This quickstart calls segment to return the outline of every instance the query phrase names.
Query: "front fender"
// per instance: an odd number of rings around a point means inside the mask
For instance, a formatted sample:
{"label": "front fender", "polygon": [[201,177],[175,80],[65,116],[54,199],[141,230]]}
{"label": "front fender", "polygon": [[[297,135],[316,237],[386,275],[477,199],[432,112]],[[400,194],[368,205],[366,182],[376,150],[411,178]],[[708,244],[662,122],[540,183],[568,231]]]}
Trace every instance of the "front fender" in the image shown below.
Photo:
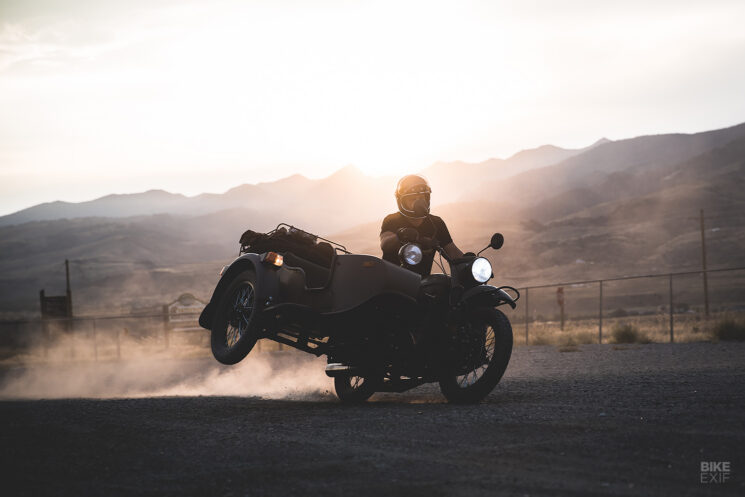
{"label": "front fender", "polygon": [[465,303],[469,306],[486,307],[495,307],[500,305],[507,304],[514,310],[516,307],[516,302],[505,290],[488,285],[479,285],[466,290],[461,297],[461,301]]}
{"label": "front fender", "polygon": [[217,285],[208,304],[204,308],[199,318],[199,325],[204,328],[210,330],[214,319],[214,314],[218,304],[224,292],[236,276],[247,269],[253,269],[256,275],[256,303],[259,311],[277,299],[278,291],[278,278],[275,274],[276,270],[273,266],[269,267],[261,261],[261,255],[253,253],[247,253],[234,260],[224,272]]}

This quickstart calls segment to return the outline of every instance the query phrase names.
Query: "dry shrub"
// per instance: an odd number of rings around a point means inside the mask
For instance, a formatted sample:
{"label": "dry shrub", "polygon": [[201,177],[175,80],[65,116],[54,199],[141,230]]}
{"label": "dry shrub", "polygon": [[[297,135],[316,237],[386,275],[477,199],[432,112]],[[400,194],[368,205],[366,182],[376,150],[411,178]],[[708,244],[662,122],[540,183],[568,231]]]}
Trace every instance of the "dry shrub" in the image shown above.
{"label": "dry shrub", "polygon": [[745,341],[745,323],[738,321],[733,318],[728,317],[718,321],[712,329],[712,333],[715,338],[719,340],[732,341]]}
{"label": "dry shrub", "polygon": [[561,352],[574,352],[579,351],[579,348],[575,346],[571,345],[572,346],[562,346],[557,349]]}
{"label": "dry shrub", "polygon": [[651,341],[647,335],[640,331],[637,327],[632,324],[622,323],[618,323],[612,329],[611,334],[612,342],[617,344],[644,343],[648,343]]}
{"label": "dry shrub", "polygon": [[584,330],[586,331],[578,331],[570,332],[560,338],[558,344],[559,346],[572,347],[579,345],[597,343],[597,335],[593,332]]}
{"label": "dry shrub", "polygon": [[532,345],[552,345],[553,341],[549,335],[542,333],[536,333],[529,337],[529,343]]}
{"label": "dry shrub", "polygon": [[596,332],[592,331],[579,331],[574,333],[573,340],[578,344],[593,344],[598,342],[598,336]]}

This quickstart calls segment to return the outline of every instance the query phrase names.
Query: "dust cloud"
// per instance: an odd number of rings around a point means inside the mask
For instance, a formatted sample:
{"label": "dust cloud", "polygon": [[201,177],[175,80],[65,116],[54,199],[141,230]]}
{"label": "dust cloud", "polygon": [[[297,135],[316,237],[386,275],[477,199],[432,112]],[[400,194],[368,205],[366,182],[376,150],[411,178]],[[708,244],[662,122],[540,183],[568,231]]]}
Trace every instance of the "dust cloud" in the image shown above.
{"label": "dust cloud", "polygon": [[[274,399],[317,400],[334,400],[333,381],[324,374],[325,360],[291,351],[277,352],[254,352],[239,364],[232,366],[221,365],[211,357],[185,358],[174,357],[170,354],[154,354],[133,356],[120,360],[91,361],[87,360],[66,360],[34,361],[4,366],[0,372],[0,399],[116,398],[131,398],[173,396],[244,396]],[[68,348],[61,344],[59,353],[50,352],[47,357],[57,357]]]}

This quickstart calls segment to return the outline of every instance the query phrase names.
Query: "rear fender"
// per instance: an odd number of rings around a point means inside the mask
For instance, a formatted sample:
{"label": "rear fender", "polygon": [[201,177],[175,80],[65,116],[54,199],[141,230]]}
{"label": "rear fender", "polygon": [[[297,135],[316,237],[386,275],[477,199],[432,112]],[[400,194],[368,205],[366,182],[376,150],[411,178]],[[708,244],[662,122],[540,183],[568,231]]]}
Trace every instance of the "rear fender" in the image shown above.
{"label": "rear fender", "polygon": [[256,304],[260,310],[277,300],[278,292],[278,279],[276,275],[277,268],[267,263],[262,263],[260,254],[248,253],[239,257],[224,271],[217,285],[209,302],[202,312],[199,318],[199,325],[204,328],[210,330],[214,319],[214,314],[222,295],[236,276],[247,269],[253,269],[256,275]]}
{"label": "rear fender", "polygon": [[507,303],[513,310],[516,306],[516,302],[505,290],[488,285],[479,285],[466,290],[460,299],[468,306],[485,307],[496,307]]}

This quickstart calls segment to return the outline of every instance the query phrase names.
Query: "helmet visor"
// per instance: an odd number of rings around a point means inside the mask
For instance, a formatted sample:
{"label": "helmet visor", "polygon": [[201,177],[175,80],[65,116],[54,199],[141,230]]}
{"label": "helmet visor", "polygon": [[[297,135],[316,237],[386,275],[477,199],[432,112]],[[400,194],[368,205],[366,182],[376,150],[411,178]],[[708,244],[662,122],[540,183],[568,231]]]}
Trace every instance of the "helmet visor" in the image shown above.
{"label": "helmet visor", "polygon": [[409,193],[400,196],[400,204],[403,210],[413,213],[417,204],[425,206],[425,212],[416,214],[421,215],[425,215],[428,213],[430,206],[430,193],[420,193]]}

